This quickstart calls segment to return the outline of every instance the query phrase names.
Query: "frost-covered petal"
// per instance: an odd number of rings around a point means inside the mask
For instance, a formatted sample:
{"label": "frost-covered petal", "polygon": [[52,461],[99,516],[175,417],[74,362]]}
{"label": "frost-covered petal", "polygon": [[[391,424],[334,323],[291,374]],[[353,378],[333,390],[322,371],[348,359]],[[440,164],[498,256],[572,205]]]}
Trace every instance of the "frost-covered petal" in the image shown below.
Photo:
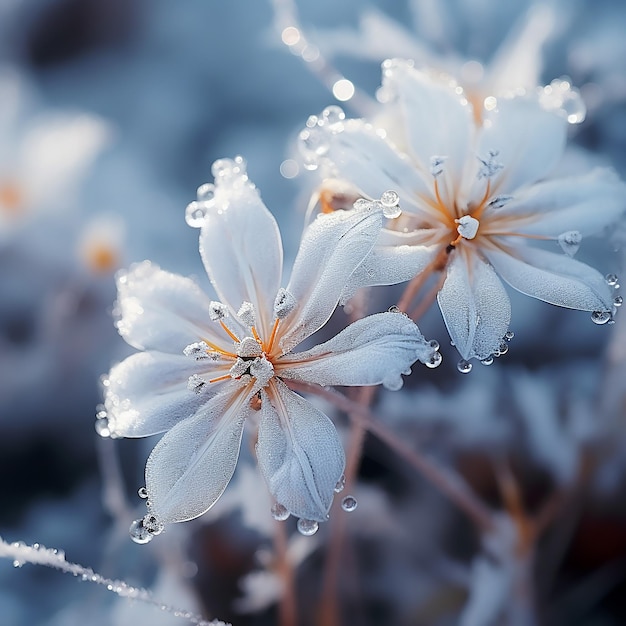
{"label": "frost-covered petal", "polygon": [[424,339],[415,323],[404,314],[387,312],[372,315],[354,322],[330,340],[304,352],[287,354],[277,362],[278,375],[283,378],[326,385],[376,385],[381,383],[390,388],[397,389],[402,385],[401,374],[406,374],[417,359],[427,361],[434,351]]}
{"label": "frost-covered petal", "polygon": [[178,422],[191,416],[221,387],[220,383],[207,385],[199,395],[188,388],[188,380],[190,376],[204,374],[217,367],[212,362],[206,361],[199,362],[189,357],[157,352],[141,352],[132,355],[112,368],[108,376],[105,391],[105,404],[111,432],[114,436],[127,437],[143,437],[167,431]]}
{"label": "frost-covered petal", "polygon": [[245,419],[250,414],[249,395],[246,389],[231,382],[231,388],[215,396],[191,417],[177,424],[156,445],[149,457],[146,466],[146,487],[151,510],[163,524],[189,520],[200,516],[212,506],[223,492],[231,478],[237,462]]}
{"label": "frost-covered petal", "polygon": [[397,284],[409,280],[424,270],[433,259],[439,250],[439,246],[389,245],[376,245],[365,259],[357,268],[351,276],[348,287],[341,296],[341,303],[347,302],[360,287]]}
{"label": "frost-covered petal", "polygon": [[333,499],[334,489],[344,471],[345,455],[336,430],[330,419],[303,398],[290,390],[280,380],[274,379],[263,395],[257,447],[258,463],[272,496],[292,514],[300,518],[325,522]]}
{"label": "frost-covered petal", "polygon": [[119,274],[117,278],[118,296],[117,305],[119,318],[116,324],[119,332],[128,343],[139,349],[153,349],[179,355],[186,346],[203,338],[207,338],[219,345],[225,342],[209,328],[209,308],[210,300],[192,279],[161,270],[156,264],[146,261],[132,267],[126,272]]}
{"label": "frost-covered petal", "polygon": [[383,64],[383,87],[395,95],[409,143],[409,151],[424,172],[430,172],[431,158],[435,156],[445,157],[445,164],[444,168],[447,174],[442,180],[448,187],[448,197],[453,199],[453,186],[460,178],[473,134],[472,110],[465,100],[455,90],[455,86],[450,80],[436,79],[426,73],[411,67],[409,63],[396,60]]}
{"label": "frost-covered petal", "polygon": [[340,210],[330,214],[318,216],[305,231],[296,257],[287,291],[293,295],[298,305],[284,321],[280,344],[285,353],[325,324],[332,314],[352,274],[370,251],[375,243],[382,226],[382,210],[372,208],[346,211]]}
{"label": "frost-covered petal", "polygon": [[614,172],[606,169],[597,169],[583,176],[552,180],[537,184],[522,192],[501,208],[493,210],[505,220],[512,218],[515,222],[507,222],[508,229],[523,234],[533,234],[555,237],[569,230],[578,230],[583,236],[597,233],[618,219],[626,207],[626,185],[618,180]]}
{"label": "frost-covered petal", "polygon": [[[479,159],[487,159],[490,153],[495,153],[494,159],[503,169],[492,179],[492,193],[509,194],[524,186],[545,178],[550,174],[562,156],[565,147],[567,124],[566,120],[556,113],[544,110],[534,97],[498,98],[497,109],[487,114],[476,148],[478,158],[470,163],[465,175],[470,177],[469,183],[481,185],[481,181],[474,180],[481,166]],[[475,190],[470,197],[479,198],[481,193]]]}
{"label": "frost-covered petal", "polygon": [[334,133],[327,130],[328,148],[323,161],[329,169],[328,173],[353,185],[363,196],[375,199],[380,198],[385,191],[392,189],[399,193],[403,210],[419,213],[422,207],[414,201],[421,195],[431,195],[432,185],[429,170],[419,170],[415,163],[378,134],[372,127],[363,120],[346,120],[343,131]]}
{"label": "frost-covered petal", "polygon": [[220,184],[216,187],[213,205],[207,213],[200,235],[200,252],[207,272],[221,300],[230,307],[232,314],[236,314],[243,301],[253,303],[258,319],[260,336],[269,336],[272,322],[271,315],[274,299],[281,283],[282,263],[282,246],[279,229],[274,218],[264,205],[257,190],[249,184],[235,185]]}
{"label": "frost-covered petal", "polygon": [[438,294],[438,302],[450,336],[458,351],[464,359],[476,358],[485,359],[497,351],[504,335],[508,329],[511,313],[510,301],[505,289],[492,267],[474,255],[458,250],[448,265],[445,282]]}
{"label": "frost-covered petal", "polygon": [[499,249],[489,249],[485,251],[487,257],[501,277],[515,289],[525,294],[562,307],[588,311],[610,311],[612,307],[612,294],[602,275],[590,266],[564,255],[549,252],[536,248],[518,246],[507,253]]}

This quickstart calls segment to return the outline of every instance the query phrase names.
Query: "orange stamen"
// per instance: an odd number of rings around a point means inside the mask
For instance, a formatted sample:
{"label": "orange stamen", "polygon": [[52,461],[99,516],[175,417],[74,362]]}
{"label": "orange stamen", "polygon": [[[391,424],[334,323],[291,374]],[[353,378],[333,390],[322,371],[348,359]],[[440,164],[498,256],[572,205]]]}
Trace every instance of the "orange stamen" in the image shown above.
{"label": "orange stamen", "polygon": [[220,324],[224,330],[235,342],[240,343],[240,341],[238,337],[230,330],[222,320],[220,320]]}
{"label": "orange stamen", "polygon": [[274,323],[269,341],[267,348],[264,352],[271,353],[272,348],[274,343],[277,332],[277,331],[279,324],[279,319],[277,318]]}
{"label": "orange stamen", "polygon": [[262,341],[259,336],[255,327],[253,326],[252,325],[251,329],[254,339],[262,345]]}
{"label": "orange stamen", "polygon": [[485,209],[487,205],[487,201],[489,198],[491,193],[491,189],[490,180],[488,180],[486,189],[482,199],[479,204],[477,209],[470,215],[476,219],[480,219],[481,216]]}
{"label": "orange stamen", "polygon": [[226,351],[222,349],[205,339],[203,339],[204,343],[205,343],[215,352],[221,355],[229,357],[235,359],[237,358],[237,355],[233,353]]}
{"label": "orange stamen", "polygon": [[213,379],[211,379],[207,382],[212,383],[228,379],[232,377],[228,374],[224,375]]}

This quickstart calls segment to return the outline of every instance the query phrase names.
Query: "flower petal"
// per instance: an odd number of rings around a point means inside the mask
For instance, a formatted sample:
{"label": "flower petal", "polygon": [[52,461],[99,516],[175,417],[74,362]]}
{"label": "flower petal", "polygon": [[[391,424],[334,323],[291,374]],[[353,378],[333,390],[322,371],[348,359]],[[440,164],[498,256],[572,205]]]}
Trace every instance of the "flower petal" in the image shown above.
{"label": "flower petal", "polygon": [[[207,338],[219,345],[224,344],[224,339],[214,333],[210,328],[209,308],[210,300],[193,280],[161,270],[157,265],[145,261],[130,268],[128,272],[119,274],[117,278],[118,296],[117,306],[120,316],[116,324],[119,332],[128,343],[139,349],[153,349],[174,354],[181,354],[186,346],[203,338]],[[223,345],[225,349],[230,349],[233,345]]]}
{"label": "flower petal", "polygon": [[509,253],[496,249],[484,250],[487,257],[501,277],[514,288],[523,293],[549,303],[568,308],[589,311],[610,311],[612,307],[612,294],[602,275],[590,266],[564,255],[552,253],[536,248],[519,246],[510,249]]}
{"label": "flower petal", "polygon": [[505,289],[492,267],[471,253],[458,250],[449,263],[444,284],[438,295],[438,302],[451,338],[461,356],[465,359],[476,358],[485,359],[497,351],[509,326],[511,311],[510,301]]}
{"label": "flower petal", "polygon": [[426,362],[433,354],[433,349],[423,337],[415,323],[404,314],[387,312],[372,315],[354,322],[330,340],[305,352],[287,354],[276,363],[277,375],[283,378],[326,385],[339,385],[354,386],[382,384],[391,389],[399,389],[402,385],[401,374],[409,374],[411,365],[418,359]]}
{"label": "flower petal", "polygon": [[339,210],[331,214],[319,215],[308,227],[304,233],[294,264],[290,281],[287,289],[295,298],[297,305],[291,314],[284,320],[280,343],[283,352],[287,352],[326,323],[332,314],[352,274],[371,250],[382,227],[382,211],[372,207],[347,211]]}
{"label": "flower petal", "polygon": [[[477,157],[484,160],[488,159],[490,152],[495,153],[494,160],[503,167],[500,173],[495,175],[492,184],[492,194],[509,194],[524,186],[545,178],[550,174],[562,156],[565,147],[567,124],[566,120],[555,112],[550,112],[543,109],[535,97],[524,97],[506,98],[498,98],[497,109],[487,114],[478,142]],[[470,163],[465,175],[473,178],[480,169],[479,159]],[[475,190],[470,197],[479,199],[481,191]],[[482,189],[483,181],[467,181],[472,182]]]}
{"label": "flower petal", "polygon": [[160,440],[151,453],[146,465],[146,487],[151,510],[163,524],[189,520],[200,516],[212,506],[223,492],[231,478],[237,462],[245,419],[251,411],[247,389],[232,383],[231,389],[217,395],[208,402],[193,416],[177,424]]}
{"label": "flower petal", "polygon": [[207,213],[200,237],[200,252],[207,272],[221,300],[230,307],[231,313],[235,315],[244,301],[251,302],[256,309],[258,329],[262,337],[269,337],[273,320],[272,316],[274,300],[281,283],[282,263],[282,244],[279,230],[274,218],[264,205],[257,190],[250,184],[229,184],[223,181],[217,181],[213,205]]}
{"label": "flower petal", "polygon": [[430,173],[431,156],[446,157],[444,169],[449,174],[444,177],[448,190],[448,198],[454,198],[454,187],[460,179],[473,135],[473,127],[472,110],[463,97],[455,91],[455,85],[449,80],[443,80],[413,68],[410,62],[393,60],[383,63],[383,87],[396,97],[409,145],[408,150],[424,172]]}
{"label": "flower petal", "polygon": [[345,455],[336,430],[330,419],[303,398],[290,390],[279,379],[274,379],[263,395],[257,447],[258,463],[272,496],[293,515],[308,520],[325,521],[333,499],[335,487],[343,473],[345,465]]}
{"label": "flower petal", "polygon": [[597,233],[618,219],[626,207],[626,187],[610,169],[597,169],[577,178],[556,179],[537,184],[519,194],[512,200],[499,209],[494,209],[494,217],[501,216],[506,223],[507,217],[514,220],[508,229],[521,234],[536,234],[557,238],[561,233],[571,230],[578,230],[583,236]]}
{"label": "flower petal", "polygon": [[112,368],[108,376],[105,391],[105,406],[112,435],[122,437],[143,437],[167,431],[180,421],[193,415],[213,395],[224,386],[218,382],[204,387],[201,393],[195,393],[188,388],[188,378],[194,374],[205,374],[212,368],[216,369],[216,364],[211,361],[197,361],[188,357],[156,352],[140,352],[132,355]]}

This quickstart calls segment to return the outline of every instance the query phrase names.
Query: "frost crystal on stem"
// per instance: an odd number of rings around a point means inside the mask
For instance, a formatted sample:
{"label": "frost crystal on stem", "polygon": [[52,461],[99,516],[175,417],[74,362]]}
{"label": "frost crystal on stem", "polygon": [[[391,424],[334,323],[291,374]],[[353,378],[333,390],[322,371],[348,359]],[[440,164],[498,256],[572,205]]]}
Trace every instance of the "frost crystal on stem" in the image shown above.
{"label": "frost crystal on stem", "polygon": [[109,374],[105,402],[110,434],[119,437],[141,437],[168,431],[148,458],[146,469],[148,515],[134,524],[131,532],[138,543],[149,539],[167,524],[192,519],[207,511],[224,491],[234,471],[246,420],[258,421],[257,455],[259,465],[275,502],[302,521],[308,532],[326,519],[336,486],[344,471],[344,453],[337,432],[328,417],[287,387],[284,381],[291,380],[327,385],[383,385],[396,390],[415,361],[436,362],[436,344],[425,341],[414,322],[402,314],[387,312],[360,319],[329,340],[301,353],[293,349],[327,323],[356,269],[372,249],[382,229],[384,209],[380,202],[367,202],[359,208],[320,216],[304,232],[288,286],[281,289],[282,247],[278,226],[245,173],[244,160],[222,159],[213,168],[216,181],[201,228],[199,252],[220,301],[210,300],[192,280],[163,271],[147,261],[118,276],[119,331],[128,343],[141,350],[113,368]]}

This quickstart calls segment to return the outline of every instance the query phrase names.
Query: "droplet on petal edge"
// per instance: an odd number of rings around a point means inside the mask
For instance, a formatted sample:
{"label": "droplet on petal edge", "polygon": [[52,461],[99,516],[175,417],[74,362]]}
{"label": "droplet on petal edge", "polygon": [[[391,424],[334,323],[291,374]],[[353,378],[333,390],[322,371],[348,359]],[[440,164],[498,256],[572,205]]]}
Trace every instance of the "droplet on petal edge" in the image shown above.
{"label": "droplet on petal edge", "polygon": [[614,299],[613,303],[615,307],[619,307],[622,306],[623,302],[623,297],[621,296],[616,296]]}
{"label": "droplet on petal edge", "polygon": [[438,367],[442,362],[443,358],[441,354],[436,350],[431,356],[424,364],[429,368],[433,369]]}
{"label": "droplet on petal edge", "polygon": [[289,518],[290,512],[283,505],[279,503],[275,503],[271,508],[271,513],[273,518],[278,521],[283,521]]}
{"label": "droplet on petal edge", "polygon": [[200,228],[203,226],[209,208],[208,203],[203,202],[193,201],[186,207],[185,214],[185,220],[188,225],[193,228]]}
{"label": "droplet on petal edge", "polygon": [[132,540],[133,541],[138,544],[145,544],[152,540],[152,534],[145,528],[143,523],[143,519],[137,519],[132,522],[129,529],[129,533]]}
{"label": "droplet on petal edge", "polygon": [[472,364],[468,361],[464,359],[461,359],[457,364],[457,368],[459,372],[465,374],[469,373],[472,369]]}
{"label": "droplet on petal edge", "polygon": [[350,495],[343,497],[341,504],[342,509],[347,512],[352,512],[357,508],[358,504],[356,498]]}
{"label": "droplet on petal edge", "polygon": [[578,124],[584,121],[586,116],[586,106],[578,90],[572,87],[569,79],[555,79],[548,85],[538,90],[540,104],[547,110],[557,112],[561,115],[571,124]]}
{"label": "droplet on petal edge", "polygon": [[317,521],[304,519],[298,519],[297,526],[298,530],[302,535],[307,536],[311,536],[315,534],[319,529],[319,525]]}
{"label": "droplet on petal edge", "polygon": [[481,360],[481,364],[485,366],[489,366],[493,364],[494,360],[494,356],[492,355],[485,359]]}
{"label": "droplet on petal edge", "polygon": [[102,437],[105,438],[111,437],[111,430],[108,417],[105,411],[99,411],[96,416],[97,418],[94,426],[97,434]]}
{"label": "droplet on petal edge", "polygon": [[325,108],[322,113],[322,118],[321,122],[324,122],[328,124],[333,124],[338,123],[346,119],[345,113],[341,107],[336,105],[332,105]]}
{"label": "droplet on petal edge", "polygon": [[509,330],[509,331],[506,332],[503,338],[507,341],[511,341],[514,337],[515,336],[514,332]]}
{"label": "droplet on petal edge", "polygon": [[143,487],[143,486],[138,489],[138,496],[142,499],[147,499],[148,497],[148,493],[146,487]]}
{"label": "droplet on petal edge", "polygon": [[615,274],[610,273],[606,275],[605,279],[608,285],[614,287],[618,284],[619,280],[618,276]]}
{"label": "droplet on petal edge", "polygon": [[334,490],[337,493],[341,492],[345,488],[346,480],[345,476],[343,475],[342,475],[335,485]]}
{"label": "droplet on petal edge", "polygon": [[383,208],[383,215],[389,219],[394,219],[400,216],[402,212],[399,205],[400,199],[398,193],[392,190],[387,190],[381,195],[380,202]]}
{"label": "droplet on petal edge", "polygon": [[606,324],[611,321],[612,317],[613,317],[611,311],[595,311],[591,314],[591,318],[594,323],[598,325],[602,325]]}

